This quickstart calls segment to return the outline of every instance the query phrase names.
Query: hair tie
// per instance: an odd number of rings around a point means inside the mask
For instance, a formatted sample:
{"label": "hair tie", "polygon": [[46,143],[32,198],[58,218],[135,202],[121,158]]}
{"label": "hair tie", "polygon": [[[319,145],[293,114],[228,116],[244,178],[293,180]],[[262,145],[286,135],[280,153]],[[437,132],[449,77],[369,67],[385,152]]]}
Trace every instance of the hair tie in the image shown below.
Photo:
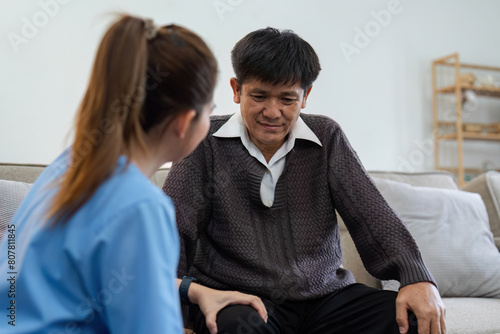
{"label": "hair tie", "polygon": [[176,46],[181,47],[185,45],[185,41],[184,40],[177,29],[173,29],[175,28],[173,26],[169,26],[171,27],[168,27],[168,31],[172,40]]}
{"label": "hair tie", "polygon": [[147,40],[151,40],[155,38],[157,35],[158,31],[158,27],[154,24],[152,19],[144,19],[145,36]]}

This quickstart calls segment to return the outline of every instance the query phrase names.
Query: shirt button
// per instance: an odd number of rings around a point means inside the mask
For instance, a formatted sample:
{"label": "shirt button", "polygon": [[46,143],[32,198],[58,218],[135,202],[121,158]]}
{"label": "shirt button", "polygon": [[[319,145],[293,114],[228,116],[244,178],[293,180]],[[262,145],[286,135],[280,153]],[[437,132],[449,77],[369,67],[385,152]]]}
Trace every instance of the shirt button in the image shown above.
{"label": "shirt button", "polygon": [[267,204],[270,208],[273,204],[273,201],[269,200],[267,203]]}

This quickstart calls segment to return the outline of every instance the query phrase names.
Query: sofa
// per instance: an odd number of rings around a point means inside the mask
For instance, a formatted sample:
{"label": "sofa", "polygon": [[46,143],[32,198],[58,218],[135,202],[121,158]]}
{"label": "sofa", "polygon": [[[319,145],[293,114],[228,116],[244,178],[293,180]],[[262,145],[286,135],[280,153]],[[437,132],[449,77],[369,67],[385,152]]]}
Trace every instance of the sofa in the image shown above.
{"label": "sofa", "polygon": [[[500,297],[496,296],[495,288],[490,288],[493,292],[487,291],[485,296],[477,296],[481,293],[475,290],[471,293],[460,291],[465,286],[471,286],[470,282],[455,281],[453,276],[449,281],[444,281],[444,285],[449,285],[453,287],[444,292],[443,300],[447,309],[447,334],[500,334]],[[453,197],[458,191],[462,195],[468,196],[468,194],[462,194],[454,177],[449,173],[440,171],[424,173],[404,173],[374,171],[370,172],[380,190],[384,188],[383,194],[388,200],[394,189],[408,193],[422,189],[428,192],[435,188],[442,192],[437,194],[442,197]],[[29,191],[30,183],[34,182],[45,166],[41,165],[13,164],[0,163],[0,233],[25,195]],[[479,181],[470,183],[471,201],[478,201],[476,206],[481,208],[479,215],[484,218],[485,212],[492,216],[491,221],[496,218],[499,225],[492,228],[480,227],[484,230],[479,241],[481,245],[489,245],[487,251],[491,253],[489,257],[500,256],[500,235],[492,235],[491,230],[500,234],[500,216],[498,210],[500,202],[491,205],[491,201],[498,200],[495,193],[491,194],[484,190],[485,178],[484,174]],[[338,217],[341,234],[341,240],[343,252],[343,266],[351,270],[357,281],[378,288],[397,289],[391,281],[379,281],[366,272],[352,240],[342,220]],[[168,172],[168,168],[160,168],[150,181],[161,187]],[[442,254],[452,247],[446,245],[447,241],[440,240],[437,244],[446,246],[445,250],[439,249]],[[393,197],[397,206],[403,196],[397,192]],[[494,280],[486,284],[477,283],[482,286],[500,284],[500,279],[495,284]],[[433,194],[425,193],[420,197],[431,200]],[[473,243],[461,245],[464,249],[469,248]],[[438,264],[437,271],[448,266]],[[439,203],[437,209],[444,208],[444,204]],[[499,248],[492,252],[491,244]],[[451,222],[446,222],[446,226],[454,223],[456,218]],[[462,208],[455,207],[452,212],[458,211]],[[425,250],[417,240],[423,254]],[[484,205],[480,204],[489,200],[490,204]],[[475,253],[472,249],[471,253],[477,256],[483,256]],[[453,233],[444,233],[445,238]],[[465,237],[474,234],[468,232]],[[447,262],[452,262],[452,255]],[[442,274],[447,275],[446,268]],[[415,199],[409,198],[412,204]],[[401,214],[404,220],[405,211]],[[409,222],[414,218],[410,215]],[[426,207],[422,212],[428,212]],[[427,238],[425,232],[422,238]],[[445,259],[450,255],[444,254]]]}
{"label": "sofa", "polygon": [[[467,297],[459,295],[451,297],[445,295],[442,300],[446,306],[446,321],[448,334],[500,334],[500,295],[495,298],[487,297]],[[438,171],[423,173],[404,173],[377,171],[369,171],[371,176],[390,205],[399,213],[389,200],[389,196],[382,190],[381,180],[389,180],[385,183],[404,183],[414,187],[431,188],[436,188],[445,193],[448,191],[455,192],[460,188],[454,176],[448,172]],[[357,281],[373,287],[381,288],[385,285],[390,287],[390,282],[383,282],[370,275],[365,269],[357,252],[354,244],[342,220],[338,217],[341,234],[341,240],[343,252],[343,266],[351,270]],[[466,186],[464,190],[471,190],[478,191],[482,190],[479,181],[485,179],[484,174]],[[500,259],[500,234],[490,239],[492,245],[489,250],[496,247],[496,256]],[[417,242],[423,255],[426,250]],[[494,212],[490,209],[492,216],[496,214],[497,221],[499,212]],[[412,205],[416,205],[413,198],[410,198]],[[430,266],[429,260],[424,257],[427,265]],[[500,201],[496,197],[497,209]],[[500,286],[500,277],[496,285]],[[459,280],[455,285],[462,285]],[[437,280],[435,272],[430,268]],[[395,194],[396,198],[403,195]],[[462,246],[467,249],[468,244]],[[498,172],[495,177],[500,176]],[[476,195],[481,196],[474,193],[470,196]],[[486,242],[481,239],[482,244]],[[443,267],[444,264],[437,263]]]}

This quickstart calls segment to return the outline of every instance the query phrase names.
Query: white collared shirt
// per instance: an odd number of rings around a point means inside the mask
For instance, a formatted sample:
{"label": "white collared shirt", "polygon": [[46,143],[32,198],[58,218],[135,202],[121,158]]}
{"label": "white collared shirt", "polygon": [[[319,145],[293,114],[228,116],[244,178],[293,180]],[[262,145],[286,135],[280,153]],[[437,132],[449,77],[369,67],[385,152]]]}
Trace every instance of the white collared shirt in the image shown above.
{"label": "white collared shirt", "polygon": [[218,131],[213,134],[214,137],[227,138],[232,138],[239,137],[247,151],[267,168],[261,183],[260,194],[262,202],[265,206],[270,207],[273,205],[276,185],[284,169],[286,155],[291,151],[295,144],[295,139],[299,138],[313,142],[322,147],[322,145],[318,138],[299,116],[287,139],[271,158],[269,162],[266,161],[262,153],[251,140],[243,120],[240,112],[236,112]]}

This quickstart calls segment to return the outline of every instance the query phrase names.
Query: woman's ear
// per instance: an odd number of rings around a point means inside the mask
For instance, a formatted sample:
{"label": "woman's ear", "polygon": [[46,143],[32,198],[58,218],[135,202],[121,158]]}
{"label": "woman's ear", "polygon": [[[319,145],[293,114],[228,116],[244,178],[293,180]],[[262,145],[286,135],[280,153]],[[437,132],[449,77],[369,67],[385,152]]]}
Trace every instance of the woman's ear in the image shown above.
{"label": "woman's ear", "polygon": [[191,125],[197,114],[197,113],[194,109],[190,109],[190,110],[180,113],[174,120],[173,125],[172,123],[174,132],[175,130],[175,134],[179,139],[184,139]]}

